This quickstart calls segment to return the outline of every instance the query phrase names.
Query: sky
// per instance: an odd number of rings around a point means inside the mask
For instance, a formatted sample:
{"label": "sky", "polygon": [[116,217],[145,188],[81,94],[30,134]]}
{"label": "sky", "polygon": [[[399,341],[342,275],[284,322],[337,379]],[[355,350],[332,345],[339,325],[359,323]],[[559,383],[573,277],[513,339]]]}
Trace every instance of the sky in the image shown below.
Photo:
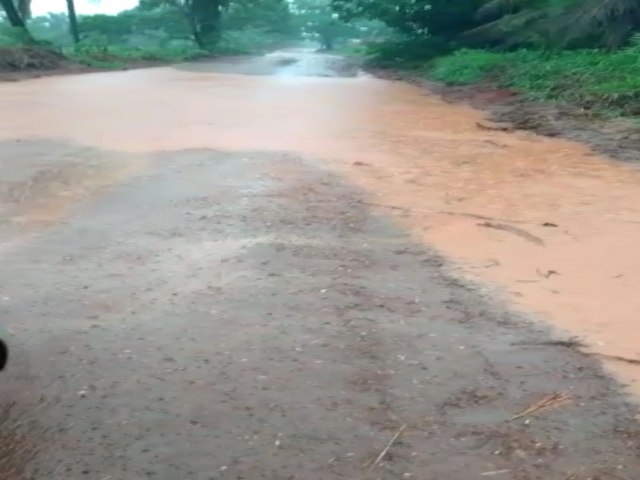
{"label": "sky", "polygon": [[[78,14],[87,14],[104,13],[111,14],[134,7],[138,4],[138,0],[102,0],[97,2],[92,0],[75,0],[76,8]],[[34,16],[45,14],[49,12],[66,12],[66,0],[32,0],[32,12]]]}

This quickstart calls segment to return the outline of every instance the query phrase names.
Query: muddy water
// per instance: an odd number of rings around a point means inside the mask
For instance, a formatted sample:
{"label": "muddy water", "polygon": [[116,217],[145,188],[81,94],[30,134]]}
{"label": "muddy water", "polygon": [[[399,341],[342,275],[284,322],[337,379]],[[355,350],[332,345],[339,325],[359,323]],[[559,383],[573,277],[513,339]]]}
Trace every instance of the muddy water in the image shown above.
{"label": "muddy water", "polygon": [[[640,171],[593,154],[586,147],[562,140],[542,138],[528,133],[503,133],[478,128],[484,114],[465,106],[451,105],[413,86],[367,78],[326,78],[300,75],[300,69],[270,58],[249,64],[193,66],[50,78],[0,85],[0,141],[21,156],[20,143],[37,139],[113,151],[99,169],[83,170],[87,187],[79,194],[63,195],[69,206],[110,182],[141,172],[140,159],[150,152],[202,148],[293,151],[338,171],[370,192],[370,205],[391,216],[420,239],[455,260],[457,273],[476,279],[541,320],[557,325],[566,335],[583,337],[595,352],[640,359],[637,286],[640,282]],[[640,396],[640,368],[614,360],[609,364]],[[62,218],[58,190],[55,214],[51,218]],[[30,209],[22,210],[22,222],[29,222]],[[30,159],[14,158],[16,169]],[[279,65],[296,74],[283,75]]]}

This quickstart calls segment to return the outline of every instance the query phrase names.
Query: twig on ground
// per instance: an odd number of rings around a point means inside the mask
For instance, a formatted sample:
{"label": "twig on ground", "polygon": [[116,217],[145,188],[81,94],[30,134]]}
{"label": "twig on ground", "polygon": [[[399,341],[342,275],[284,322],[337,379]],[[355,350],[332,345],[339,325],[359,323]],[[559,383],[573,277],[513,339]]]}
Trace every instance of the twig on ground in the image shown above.
{"label": "twig on ground", "polygon": [[488,476],[492,476],[502,474],[510,473],[512,471],[509,469],[505,469],[501,470],[491,471],[481,473],[480,476],[484,476],[484,477]]}
{"label": "twig on ground", "polygon": [[497,131],[508,132],[512,132],[516,129],[512,126],[504,125],[488,125],[478,122],[476,122],[477,127],[484,130]]}
{"label": "twig on ground", "polygon": [[394,444],[406,429],[408,424],[403,424],[400,428],[391,439],[385,447],[371,464],[368,469],[369,472],[376,468]]}
{"label": "twig on ground", "polygon": [[511,233],[520,237],[537,245],[541,246],[545,245],[544,241],[540,238],[522,229],[508,225],[491,222],[487,221],[476,224],[481,227],[504,231]]}
{"label": "twig on ground", "polygon": [[534,346],[559,346],[574,349],[586,348],[586,344],[577,337],[573,337],[565,340],[554,340],[535,342],[516,342],[511,345]]}
{"label": "twig on ground", "polygon": [[558,407],[572,401],[568,395],[555,392],[552,394],[545,397],[539,401],[534,403],[522,412],[510,418],[510,420],[515,420],[526,416],[530,416],[549,409]]}
{"label": "twig on ground", "polygon": [[640,359],[626,357],[615,355],[601,353],[595,352],[580,352],[586,355],[590,355],[598,357],[603,359],[622,362],[634,365],[640,365]]}
{"label": "twig on ground", "polygon": [[442,210],[437,213],[453,216],[461,216],[481,220],[509,223],[520,224],[532,224],[534,223],[515,220],[498,218],[467,212],[443,211]]}
{"label": "twig on ground", "polygon": [[540,271],[542,270],[536,269],[536,273],[540,276],[548,279],[549,278],[554,275],[561,275],[555,270],[548,270],[545,272]]}
{"label": "twig on ground", "polygon": [[565,340],[555,340],[536,342],[521,342],[513,343],[513,345],[534,346],[558,346],[572,349],[583,355],[597,357],[605,360],[616,361],[636,365],[640,365],[640,359],[627,357],[616,355],[597,352],[583,351],[589,346],[577,338],[576,337]]}
{"label": "twig on ground", "polygon": [[391,205],[387,205],[371,202],[362,201],[361,203],[365,205],[386,208],[396,210],[404,211],[408,212],[412,210],[411,209],[404,207],[397,206]]}

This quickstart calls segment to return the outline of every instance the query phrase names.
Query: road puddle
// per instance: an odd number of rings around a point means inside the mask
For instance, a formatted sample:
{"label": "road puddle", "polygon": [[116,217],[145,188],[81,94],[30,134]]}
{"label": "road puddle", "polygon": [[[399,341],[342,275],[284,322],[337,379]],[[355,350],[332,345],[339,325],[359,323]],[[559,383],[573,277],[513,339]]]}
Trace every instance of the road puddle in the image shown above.
{"label": "road puddle", "polygon": [[[640,360],[638,343],[640,300],[634,293],[640,281],[640,171],[593,154],[586,146],[523,132],[508,133],[479,128],[483,114],[467,106],[451,105],[410,85],[367,78],[323,78],[272,74],[271,67],[258,66],[256,75],[245,65],[243,75],[188,65],[170,68],[50,78],[0,85],[0,99],[5,113],[0,121],[0,140],[45,138],[132,154],[200,148],[294,152],[338,171],[370,193],[370,207],[397,219],[399,224],[455,262],[457,273],[486,283],[528,313],[563,330],[563,336],[583,338],[594,352],[613,356]],[[619,360],[607,362],[640,396],[640,367]]]}
{"label": "road puddle", "polygon": [[121,155],[97,149],[69,145],[65,143],[38,139],[15,142],[9,141],[0,144],[0,215],[4,223],[20,231],[28,231],[56,224],[64,218],[69,208],[109,186],[116,184],[144,170],[145,166],[144,158],[125,157]]}

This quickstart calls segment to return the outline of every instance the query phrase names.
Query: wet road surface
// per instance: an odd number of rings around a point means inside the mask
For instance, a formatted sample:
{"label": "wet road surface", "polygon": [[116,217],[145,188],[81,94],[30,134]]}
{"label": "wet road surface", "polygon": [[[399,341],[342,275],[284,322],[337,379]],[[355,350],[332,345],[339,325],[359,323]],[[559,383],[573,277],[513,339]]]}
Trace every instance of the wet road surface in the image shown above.
{"label": "wet road surface", "polygon": [[[638,177],[636,171],[593,156],[585,147],[523,133],[507,134],[478,128],[482,114],[464,106],[449,105],[413,87],[359,76],[354,68],[333,57],[284,53],[259,59],[44,79],[0,85],[2,108],[0,162],[0,309],[16,350],[3,384],[0,479],[236,479],[443,478],[461,480],[488,478],[566,480],[634,478],[640,470],[638,428],[633,412],[594,358],[548,342],[560,333],[545,327],[554,323],[606,353],[637,355],[632,333],[636,301],[629,296],[636,284]],[[511,418],[556,391],[570,400],[531,417]],[[622,379],[633,381],[635,373],[614,365]]]}

